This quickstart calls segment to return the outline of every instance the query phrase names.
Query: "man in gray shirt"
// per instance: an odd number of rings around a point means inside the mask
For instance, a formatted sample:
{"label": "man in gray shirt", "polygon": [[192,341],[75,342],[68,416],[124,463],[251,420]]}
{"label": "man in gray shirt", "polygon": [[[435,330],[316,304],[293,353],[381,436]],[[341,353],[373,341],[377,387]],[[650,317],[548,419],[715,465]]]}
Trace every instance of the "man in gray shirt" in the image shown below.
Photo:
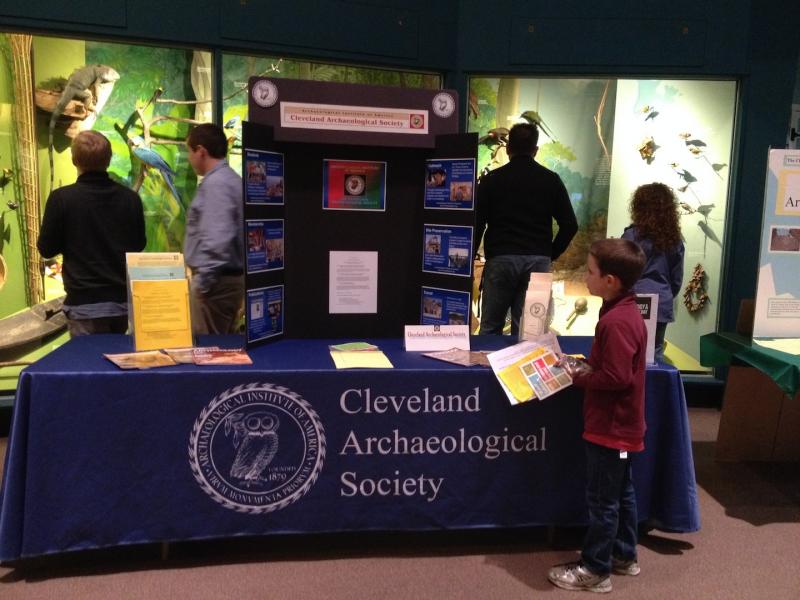
{"label": "man in gray shirt", "polygon": [[226,334],[235,332],[244,297],[243,260],[243,218],[242,179],[229,166],[226,159],[227,141],[222,128],[213,124],[203,124],[192,129],[187,139],[188,158],[196,174],[204,177],[188,210],[184,243],[185,260],[191,271],[191,301],[193,330],[194,334]]}

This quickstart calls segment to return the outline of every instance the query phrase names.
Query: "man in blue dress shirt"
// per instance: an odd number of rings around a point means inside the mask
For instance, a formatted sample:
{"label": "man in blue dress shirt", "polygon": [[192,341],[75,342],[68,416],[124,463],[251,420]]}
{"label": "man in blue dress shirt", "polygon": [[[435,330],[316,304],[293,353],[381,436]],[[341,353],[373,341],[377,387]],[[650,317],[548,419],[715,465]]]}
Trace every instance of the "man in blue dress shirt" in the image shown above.
{"label": "man in blue dress shirt", "polygon": [[224,334],[236,332],[239,314],[243,308],[244,290],[243,267],[243,218],[242,179],[229,166],[226,159],[228,144],[222,128],[213,124],[202,124],[192,129],[187,139],[188,158],[196,174],[203,177],[188,211],[184,243],[185,260],[191,271],[191,301],[193,330],[195,334]]}

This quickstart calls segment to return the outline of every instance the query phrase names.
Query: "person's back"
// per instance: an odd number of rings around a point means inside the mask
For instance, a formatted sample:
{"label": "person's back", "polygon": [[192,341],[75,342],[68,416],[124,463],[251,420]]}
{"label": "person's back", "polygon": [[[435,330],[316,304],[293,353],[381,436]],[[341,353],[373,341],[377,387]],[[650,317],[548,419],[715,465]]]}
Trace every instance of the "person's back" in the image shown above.
{"label": "person's back", "polygon": [[45,257],[61,253],[64,259],[63,275],[67,305],[78,305],[104,301],[123,302],[127,301],[125,253],[142,251],[145,243],[142,205],[138,194],[112,181],[105,172],[88,172],[80,175],[76,183],[54,190],[48,202],[59,211],[58,231],[53,231],[49,222],[43,224],[39,247]]}
{"label": "person's back", "polygon": [[654,182],[640,186],[634,191],[630,203],[631,225],[625,229],[621,237],[636,242],[645,253],[646,263],[641,276],[632,288],[634,292],[642,294],[656,294],[658,298],[657,323],[655,335],[655,355],[657,360],[662,360],[663,354],[665,333],[668,323],[674,321],[674,299],[681,289],[683,277],[684,245],[681,237],[680,220],[677,202],[672,189],[662,183]]}
{"label": "person's back", "polygon": [[127,298],[125,253],[142,251],[146,244],[143,206],[137,193],[111,180],[106,171],[111,159],[111,147],[104,135],[93,131],[85,131],[78,134],[72,144],[72,160],[78,171],[77,182],[54,190],[48,198],[37,244],[40,253],[46,258],[63,254],[62,273],[66,295],[64,307],[70,333],[74,336],[95,333],[124,333],[127,328]]}
{"label": "person's back", "polygon": [[501,255],[539,255],[556,258],[564,251],[572,236],[562,242],[558,239],[554,248],[552,219],[569,224],[564,228],[566,234],[574,217],[566,192],[558,175],[538,163],[529,155],[513,156],[508,163],[483,176],[479,190],[480,200],[485,206],[487,227],[484,239],[484,254],[488,259]]}
{"label": "person's back", "polygon": [[[516,124],[510,129],[507,150],[510,157],[509,163],[483,176],[480,181],[476,197],[476,225],[473,246],[473,256],[477,256],[482,238],[486,264],[483,270],[481,286],[482,292],[480,334],[502,334],[507,312],[511,314],[511,335],[517,335],[526,292],[531,272],[550,272],[552,262],[564,252],[579,227],[567,191],[557,174],[533,161],[538,149],[538,128],[532,124]],[[553,219],[560,227],[553,239]]]}

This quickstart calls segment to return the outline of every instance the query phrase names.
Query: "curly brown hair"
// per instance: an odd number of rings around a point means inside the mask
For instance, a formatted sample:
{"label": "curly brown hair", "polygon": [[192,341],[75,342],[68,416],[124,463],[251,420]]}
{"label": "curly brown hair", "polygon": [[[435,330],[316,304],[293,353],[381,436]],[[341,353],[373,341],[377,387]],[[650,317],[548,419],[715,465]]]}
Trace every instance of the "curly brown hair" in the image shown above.
{"label": "curly brown hair", "polygon": [[629,208],[632,221],[636,229],[639,238],[650,240],[656,250],[666,252],[681,242],[680,218],[677,201],[673,190],[665,184],[655,182],[640,186],[635,190],[631,198]]}

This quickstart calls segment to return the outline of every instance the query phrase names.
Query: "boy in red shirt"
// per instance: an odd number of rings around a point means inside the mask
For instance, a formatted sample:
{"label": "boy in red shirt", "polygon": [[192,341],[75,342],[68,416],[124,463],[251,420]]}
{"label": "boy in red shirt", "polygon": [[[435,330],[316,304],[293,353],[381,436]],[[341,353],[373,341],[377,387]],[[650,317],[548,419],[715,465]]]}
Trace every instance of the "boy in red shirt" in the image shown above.
{"label": "boy in red shirt", "polygon": [[564,365],[577,385],[585,388],[583,410],[587,468],[587,487],[586,494],[589,522],[580,561],[552,567],[547,575],[552,584],[564,589],[609,593],[612,589],[610,574],[637,575],[640,571],[637,560],[637,513],[629,453],[644,450],[644,396],[647,331],[631,289],[640,276],[645,264],[645,255],[636,243],[625,239],[607,239],[594,242],[590,248],[587,266],[586,282],[589,292],[604,299],[588,362],[577,365],[568,363]]}

